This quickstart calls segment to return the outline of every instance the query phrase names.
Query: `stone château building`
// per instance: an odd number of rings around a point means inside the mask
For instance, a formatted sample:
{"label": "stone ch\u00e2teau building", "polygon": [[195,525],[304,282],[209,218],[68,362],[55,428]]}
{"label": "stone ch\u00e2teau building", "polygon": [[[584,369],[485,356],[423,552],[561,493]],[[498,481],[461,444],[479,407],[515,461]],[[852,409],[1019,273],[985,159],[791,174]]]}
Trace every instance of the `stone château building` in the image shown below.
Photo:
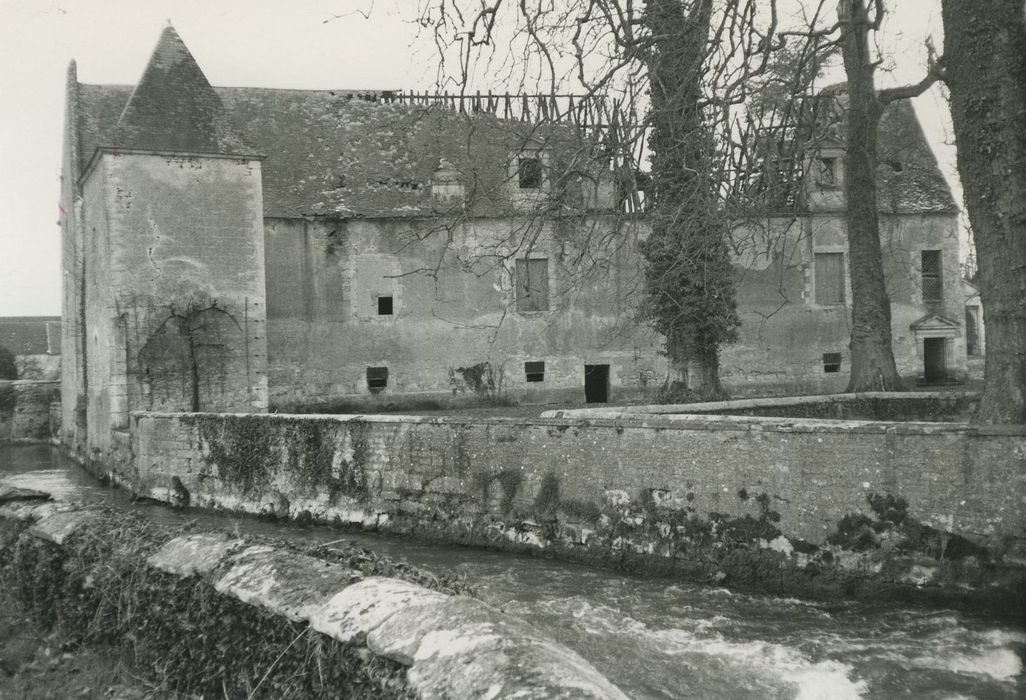
{"label": "stone ch\u00e2teau building", "polygon": [[[608,401],[643,395],[663,384],[667,371],[659,337],[636,317],[642,276],[636,243],[645,233],[644,213],[624,213],[624,192],[600,140],[553,119],[509,119],[491,98],[468,109],[386,93],[212,87],[175,30],[167,26],[137,86],[79,84],[74,63],[69,69],[63,170],[63,436],[80,454],[101,456],[116,446],[133,410],[259,411],[345,401],[390,402],[409,395],[511,395],[525,401]],[[733,391],[838,391],[846,380],[850,291],[844,258],[842,149],[828,146],[817,154],[800,215],[772,216],[736,226],[742,340],[722,353],[722,378]],[[956,377],[965,367],[955,206],[909,105],[897,102],[885,117],[880,197],[898,369],[912,380]]]}

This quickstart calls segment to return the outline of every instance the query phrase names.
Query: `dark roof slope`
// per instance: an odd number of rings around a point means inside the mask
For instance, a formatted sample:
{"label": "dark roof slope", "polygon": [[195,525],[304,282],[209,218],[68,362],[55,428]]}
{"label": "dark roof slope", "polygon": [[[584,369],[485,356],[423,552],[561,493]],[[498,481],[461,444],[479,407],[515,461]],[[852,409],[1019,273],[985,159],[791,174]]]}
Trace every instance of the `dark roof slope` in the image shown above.
{"label": "dark roof slope", "polygon": [[163,31],[144,74],[125,105],[112,135],[110,145],[118,148],[181,152],[187,153],[246,154],[253,153],[234,130],[224,106],[186,46],[172,26],[168,25]]}
{"label": "dark roof slope", "polygon": [[[507,186],[510,157],[531,140],[542,141],[558,162],[550,164],[555,168],[582,167],[571,163],[589,160],[595,165],[594,153],[570,129],[506,121],[484,113],[466,115],[441,105],[407,104],[360,99],[353,91],[333,90],[312,91],[251,88],[213,88],[228,117],[248,144],[267,157],[262,163],[264,214],[272,218],[317,215],[348,217],[424,216],[435,212],[437,204],[430,195],[430,181],[442,158],[452,165],[467,191],[472,214],[487,215],[508,212],[511,188]],[[952,212],[958,210],[908,100],[891,103],[882,118],[879,143],[878,200],[881,210],[899,212]],[[128,86],[78,85],[80,163],[87,164],[97,146],[111,145],[113,125],[132,91]],[[184,127],[177,121],[173,131]]]}
{"label": "dark roof slope", "polygon": [[[889,103],[881,116],[878,131],[877,160],[877,193],[878,209],[887,212],[910,212],[925,213],[956,212],[958,208],[920,124],[911,100],[903,99]],[[830,101],[828,105],[821,104],[820,122],[815,138],[821,143],[843,147],[845,139],[844,130],[844,115],[848,97],[847,84],[842,82],[828,86],[819,92],[819,97]]]}
{"label": "dark roof slope", "polygon": [[0,317],[0,346],[4,347],[16,355],[51,354],[60,354],[60,317],[27,317]]}
{"label": "dark roof slope", "polygon": [[[313,91],[251,88],[214,88],[230,119],[248,144],[266,157],[262,165],[265,216],[284,217],[315,215],[350,217],[420,216],[436,213],[437,202],[430,195],[430,180],[443,158],[453,166],[470,195],[473,213],[484,216],[505,211],[511,202],[506,186],[510,156],[531,141],[543,141],[550,152],[572,156],[583,144],[568,128],[505,121],[488,114],[466,115],[440,105],[416,105],[371,101],[346,90]],[[127,85],[78,85],[80,162],[87,163],[97,147],[115,142],[111,117],[132,91]]]}
{"label": "dark roof slope", "polygon": [[877,196],[880,210],[891,212],[956,212],[958,208],[931,148],[925,136],[910,99],[891,102],[882,115],[879,127],[877,180],[878,189]]}

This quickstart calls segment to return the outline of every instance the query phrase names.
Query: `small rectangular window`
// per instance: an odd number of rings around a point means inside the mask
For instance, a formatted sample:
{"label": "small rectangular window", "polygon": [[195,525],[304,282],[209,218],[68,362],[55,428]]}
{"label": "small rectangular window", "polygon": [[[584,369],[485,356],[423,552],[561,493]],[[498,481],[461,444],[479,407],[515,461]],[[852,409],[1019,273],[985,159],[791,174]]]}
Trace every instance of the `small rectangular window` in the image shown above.
{"label": "small rectangular window", "polygon": [[845,303],[845,286],[844,253],[815,253],[815,303],[821,305],[836,305]]}
{"label": "small rectangular window", "polygon": [[979,324],[978,321],[979,316],[978,311],[978,307],[966,307],[965,312],[966,346],[967,355],[974,356],[981,355]]}
{"label": "small rectangular window", "polygon": [[366,370],[366,377],[368,389],[372,392],[376,393],[387,387],[388,381],[388,367],[368,367]]}
{"label": "small rectangular window", "polygon": [[518,175],[519,187],[522,189],[540,189],[542,186],[542,163],[540,158],[536,156],[525,156],[518,158]]}
{"label": "small rectangular window", "polygon": [[544,361],[529,361],[524,363],[526,379],[527,383],[535,383],[544,381],[545,364]]}
{"label": "small rectangular window", "polygon": [[939,302],[943,300],[941,250],[922,250],[921,255],[922,281],[922,297],[924,302]]}
{"label": "small rectangular window", "polygon": [[818,185],[826,187],[832,187],[837,184],[836,171],[837,159],[832,157],[824,157],[816,159],[816,180]]}
{"label": "small rectangular window", "polygon": [[823,367],[824,373],[836,373],[840,372],[842,360],[842,353],[825,353],[822,355]]}
{"label": "small rectangular window", "polygon": [[516,259],[515,277],[516,301],[516,310],[520,312],[545,311],[549,310],[549,294],[548,259]]}
{"label": "small rectangular window", "polygon": [[393,296],[379,296],[377,300],[378,310],[378,315],[393,315]]}

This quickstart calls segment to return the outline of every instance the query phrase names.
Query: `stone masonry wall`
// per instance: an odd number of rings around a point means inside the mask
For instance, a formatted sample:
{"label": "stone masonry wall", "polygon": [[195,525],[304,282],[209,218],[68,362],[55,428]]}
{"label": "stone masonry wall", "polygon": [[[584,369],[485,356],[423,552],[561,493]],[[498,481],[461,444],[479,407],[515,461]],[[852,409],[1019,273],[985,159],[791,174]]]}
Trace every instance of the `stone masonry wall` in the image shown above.
{"label": "stone masonry wall", "polygon": [[[0,443],[11,441],[45,441],[50,439],[51,433],[59,427],[59,416],[51,416],[51,404],[59,399],[59,381],[35,381],[31,380],[5,381],[0,380]],[[55,417],[58,422],[52,429],[51,424]]]}
{"label": "stone masonry wall", "polygon": [[1026,603],[1026,432],[987,430],[949,423],[897,423],[719,416],[670,416],[606,419],[470,419],[382,416],[318,416],[137,413],[132,416],[132,458],[114,469],[114,478],[146,496],[193,507],[218,508],[406,534],[423,539],[547,553],[560,558],[789,594],[821,596],[923,595],[922,586],[943,605],[964,603],[997,609]]}
{"label": "stone masonry wall", "polygon": [[[610,401],[646,395],[646,390],[663,384],[665,361],[658,353],[660,342],[655,334],[632,320],[642,279],[636,250],[637,226],[599,215],[578,222],[530,227],[530,219],[477,219],[439,233],[445,219],[321,221],[270,218],[265,221],[268,316],[269,383],[272,405],[286,411],[344,400],[349,405],[398,401],[411,395],[454,400],[512,396],[525,402],[584,402],[585,365],[609,365]],[[547,261],[547,310],[523,310],[516,297],[516,260],[525,257]],[[387,387],[369,388],[366,370],[373,367],[388,368]],[[590,241],[589,253],[605,265],[582,266],[578,247]],[[528,382],[526,362],[544,362],[544,373]],[[520,240],[529,230],[536,239],[527,253]],[[386,314],[379,314],[380,297],[391,299]],[[617,237],[608,231],[620,226]]]}
{"label": "stone masonry wall", "polygon": [[759,515],[758,494],[766,494],[784,535],[821,544],[842,517],[850,513],[869,513],[867,494],[890,494],[907,500],[909,515],[931,525],[980,540],[1026,535],[1026,434],[974,429],[954,424],[848,422],[738,417],[688,416],[609,420],[511,419],[464,419],[383,416],[343,417],[270,415],[136,414],[132,417],[136,474],[130,475],[144,492],[165,499],[173,481],[188,490],[195,506],[209,502],[252,510],[285,506],[291,514],[307,509],[317,518],[369,521],[382,525],[397,515],[449,505],[453,517],[536,515],[543,491],[558,490],[560,504],[574,502],[573,511],[601,510],[614,501],[635,500],[646,491],[658,506],[704,517],[712,513],[738,517]]}

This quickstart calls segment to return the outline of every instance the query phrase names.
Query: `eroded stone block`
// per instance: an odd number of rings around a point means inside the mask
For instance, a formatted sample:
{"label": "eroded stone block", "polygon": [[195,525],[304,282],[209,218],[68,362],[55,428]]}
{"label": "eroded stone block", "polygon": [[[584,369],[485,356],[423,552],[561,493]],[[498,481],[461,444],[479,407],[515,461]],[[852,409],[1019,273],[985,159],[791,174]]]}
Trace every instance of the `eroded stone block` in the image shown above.
{"label": "eroded stone block", "polygon": [[50,541],[60,545],[76,531],[98,519],[98,515],[95,511],[73,510],[74,511],[57,512],[41,519],[28,530],[30,534]]}
{"label": "eroded stone block", "polygon": [[48,492],[8,485],[0,485],[0,504],[11,502],[48,501],[52,499],[52,495]]}
{"label": "eroded stone block", "polygon": [[445,629],[458,630],[471,626],[494,625],[503,614],[481,601],[463,596],[434,600],[402,608],[367,634],[367,645],[375,653],[407,665],[412,665],[417,651],[424,636],[430,632]]}
{"label": "eroded stone block", "polygon": [[361,644],[367,634],[398,612],[408,607],[446,600],[448,596],[414,584],[394,579],[372,577],[350,586],[333,597],[320,609],[313,613],[310,619],[311,627],[344,643]]}
{"label": "eroded stone block", "polygon": [[461,630],[438,630],[425,635],[407,677],[424,700],[460,697],[489,698],[595,698],[624,699],[628,697],[580,656],[563,646],[537,637],[507,636],[495,633],[494,627],[487,625]]}
{"label": "eroded stone block", "polygon": [[204,533],[176,538],[168,542],[146,560],[149,565],[162,571],[184,577],[188,576],[209,574],[217,568],[229,554],[243,545],[243,541],[238,539],[231,540],[226,533]]}
{"label": "eroded stone block", "polygon": [[342,566],[311,557],[278,550],[265,546],[251,546],[232,558],[228,571],[214,585],[218,592],[230,594],[245,603],[262,607],[283,615],[294,621],[308,620],[337,592],[361,577],[360,573]]}

